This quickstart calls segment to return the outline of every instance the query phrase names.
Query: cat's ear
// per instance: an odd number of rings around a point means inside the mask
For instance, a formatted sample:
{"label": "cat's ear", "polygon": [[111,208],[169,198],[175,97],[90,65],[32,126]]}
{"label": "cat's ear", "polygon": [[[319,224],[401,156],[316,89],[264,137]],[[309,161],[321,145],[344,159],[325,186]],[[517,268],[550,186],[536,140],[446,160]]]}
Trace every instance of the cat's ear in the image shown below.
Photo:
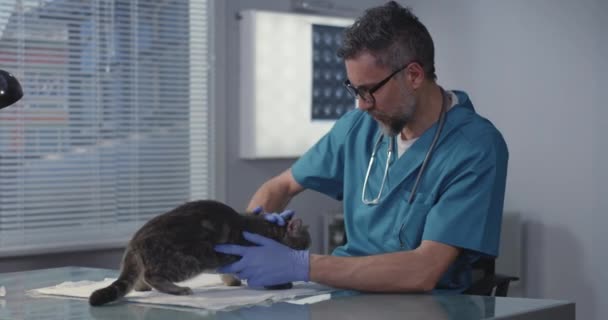
{"label": "cat's ear", "polygon": [[302,227],[302,220],[297,218],[296,219],[290,220],[288,224],[288,230],[290,233],[299,231]]}

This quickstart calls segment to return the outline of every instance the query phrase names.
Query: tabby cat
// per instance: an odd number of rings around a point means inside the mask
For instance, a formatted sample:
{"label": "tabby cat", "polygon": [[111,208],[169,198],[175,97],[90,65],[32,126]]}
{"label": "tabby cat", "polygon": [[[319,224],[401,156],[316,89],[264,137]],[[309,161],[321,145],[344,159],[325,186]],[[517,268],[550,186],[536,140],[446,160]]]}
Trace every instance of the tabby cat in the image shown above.
{"label": "tabby cat", "polygon": [[[303,226],[301,219],[290,219],[284,227],[265,220],[262,216],[247,214],[240,214],[227,205],[211,200],[200,200],[186,203],[145,223],[135,234],[127,246],[122,260],[120,276],[110,286],[97,290],[90,295],[89,303],[95,307],[120,299],[132,290],[141,291],[148,291],[152,288],[165,293],[177,295],[187,295],[192,294],[191,288],[178,286],[174,283],[189,279],[205,271],[210,271],[239,260],[240,256],[225,254],[214,251],[214,246],[220,244],[254,245],[243,238],[243,231],[259,234],[282,243],[294,249],[303,250],[310,246],[310,237],[307,226]],[[226,285],[240,285],[240,280],[228,275],[223,275],[222,279]],[[268,288],[274,289],[291,287],[291,283]]]}

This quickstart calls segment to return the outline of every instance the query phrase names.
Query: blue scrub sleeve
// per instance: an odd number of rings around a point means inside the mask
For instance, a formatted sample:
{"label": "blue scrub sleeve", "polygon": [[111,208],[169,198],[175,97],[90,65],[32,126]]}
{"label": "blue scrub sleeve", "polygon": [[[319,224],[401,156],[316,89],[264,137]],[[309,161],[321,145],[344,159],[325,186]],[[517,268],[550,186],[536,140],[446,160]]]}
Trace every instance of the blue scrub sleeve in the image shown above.
{"label": "blue scrub sleeve", "polygon": [[344,150],[347,139],[355,123],[361,119],[362,113],[360,110],[353,110],[343,116],[337,121],[329,132],[324,136],[311,148],[295,162],[291,169],[292,175],[299,184],[305,188],[315,190],[338,200],[342,200],[343,196],[344,166]]}
{"label": "blue scrub sleeve", "polygon": [[423,233],[422,240],[432,240],[464,249],[474,261],[480,254],[492,256],[497,256],[499,244],[506,179],[508,156],[508,151],[501,136],[491,142],[484,152],[476,152],[475,156],[467,157],[457,169],[455,174],[441,195],[437,204],[432,207],[428,214]]}

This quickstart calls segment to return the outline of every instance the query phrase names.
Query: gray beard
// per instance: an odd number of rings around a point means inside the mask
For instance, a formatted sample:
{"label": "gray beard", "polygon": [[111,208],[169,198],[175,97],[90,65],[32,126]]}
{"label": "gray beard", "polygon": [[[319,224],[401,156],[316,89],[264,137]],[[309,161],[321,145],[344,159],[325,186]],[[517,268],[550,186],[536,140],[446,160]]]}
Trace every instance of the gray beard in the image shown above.
{"label": "gray beard", "polygon": [[385,135],[393,137],[401,133],[401,132],[410,121],[413,116],[417,104],[417,100],[411,96],[411,92],[410,92],[405,89],[402,93],[405,104],[401,109],[402,109],[404,113],[397,116],[389,116],[387,122],[376,120]]}
{"label": "gray beard", "polygon": [[403,119],[391,119],[390,123],[385,123],[378,120],[376,120],[382,130],[382,131],[384,135],[392,137],[398,135],[405,127],[409,119],[401,118]]}
{"label": "gray beard", "polygon": [[381,124],[382,129],[384,133],[391,136],[395,136],[399,134],[411,120],[412,117],[416,108],[417,101],[412,97],[410,92],[404,91],[405,96],[404,98],[406,105],[403,107],[404,113],[398,116],[392,117],[390,118],[388,123]]}
{"label": "gray beard", "polygon": [[404,108],[407,112],[398,116],[393,116],[389,118],[387,122],[383,122],[378,120],[376,120],[381,128],[384,134],[388,136],[395,136],[399,134],[411,120],[415,106],[413,101],[408,108]]}

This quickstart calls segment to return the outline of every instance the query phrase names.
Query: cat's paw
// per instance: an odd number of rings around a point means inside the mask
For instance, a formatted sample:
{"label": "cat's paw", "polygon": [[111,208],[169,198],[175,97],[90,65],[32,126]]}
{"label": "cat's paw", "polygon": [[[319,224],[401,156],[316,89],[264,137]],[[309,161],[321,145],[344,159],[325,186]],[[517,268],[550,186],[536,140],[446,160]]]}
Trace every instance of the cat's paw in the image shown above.
{"label": "cat's paw", "polygon": [[134,288],[134,291],[141,292],[146,292],[151,291],[152,288],[150,287],[141,287],[137,288]]}
{"label": "cat's paw", "polygon": [[147,284],[142,281],[138,281],[134,286],[133,290],[140,292],[151,291],[152,288]]}
{"label": "cat's paw", "polygon": [[192,289],[188,287],[181,287],[181,290],[177,291],[176,294],[177,295],[192,295],[193,293]]}
{"label": "cat's paw", "polygon": [[237,278],[229,274],[221,274],[221,276],[220,276],[223,283],[228,286],[239,286],[242,284],[240,279]]}
{"label": "cat's paw", "polygon": [[290,289],[293,287],[292,283],[283,283],[285,284],[281,284],[269,286],[265,286],[264,288],[271,290],[283,290]]}

